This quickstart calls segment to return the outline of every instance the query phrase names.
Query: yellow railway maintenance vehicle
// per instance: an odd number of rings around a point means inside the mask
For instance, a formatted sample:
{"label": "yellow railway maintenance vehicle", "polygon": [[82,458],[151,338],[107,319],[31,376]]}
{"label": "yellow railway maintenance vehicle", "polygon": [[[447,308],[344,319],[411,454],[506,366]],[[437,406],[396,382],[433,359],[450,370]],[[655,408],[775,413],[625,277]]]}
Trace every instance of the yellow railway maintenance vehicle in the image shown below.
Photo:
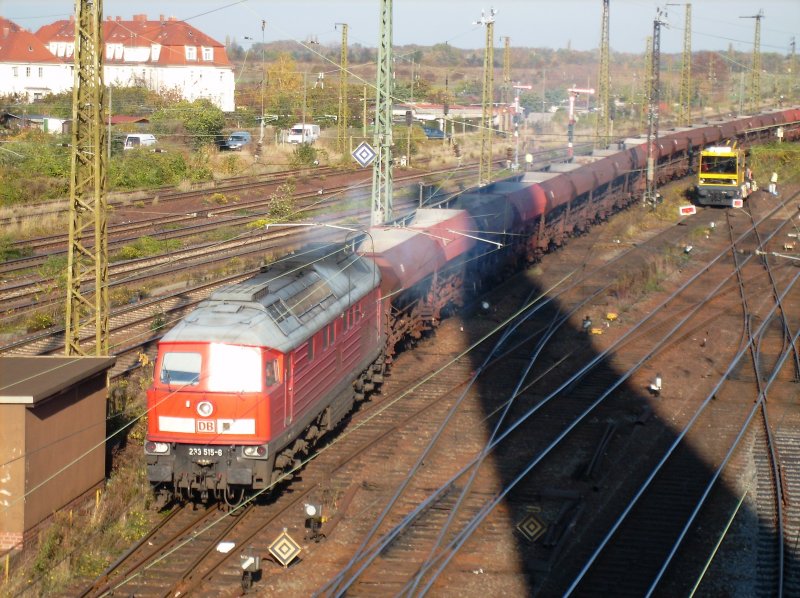
{"label": "yellow railway maintenance vehicle", "polygon": [[733,207],[738,208],[742,206],[750,191],[750,186],[745,177],[745,152],[735,145],[715,146],[701,150],[700,157],[698,183],[695,190],[695,200],[698,205]]}

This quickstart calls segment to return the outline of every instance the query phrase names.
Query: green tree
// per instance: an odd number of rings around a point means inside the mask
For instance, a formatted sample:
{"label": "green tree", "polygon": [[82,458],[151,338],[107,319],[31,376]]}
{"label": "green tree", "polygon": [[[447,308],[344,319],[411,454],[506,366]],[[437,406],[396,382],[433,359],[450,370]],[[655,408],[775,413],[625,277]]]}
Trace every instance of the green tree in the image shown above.
{"label": "green tree", "polygon": [[171,106],[162,108],[153,114],[151,118],[155,131],[161,133],[174,133],[187,135],[189,144],[195,147],[214,143],[221,134],[225,124],[224,113],[209,100],[205,99],[201,99],[191,102],[183,100]]}

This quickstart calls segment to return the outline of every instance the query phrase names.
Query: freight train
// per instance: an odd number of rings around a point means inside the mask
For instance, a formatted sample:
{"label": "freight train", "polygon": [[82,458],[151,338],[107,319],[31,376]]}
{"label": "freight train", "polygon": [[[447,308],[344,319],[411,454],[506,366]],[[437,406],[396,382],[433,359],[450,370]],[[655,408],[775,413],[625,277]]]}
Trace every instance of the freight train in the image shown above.
{"label": "freight train", "polygon": [[[249,493],[269,488],[299,465],[317,440],[334,430],[356,404],[378,388],[397,350],[435,328],[445,311],[461,304],[466,296],[510,269],[537,260],[541,255],[642,197],[647,157],[646,139],[628,139],[579,163],[556,164],[541,172],[531,172],[461,194],[444,207],[421,209],[406,223],[369,228],[360,245],[311,245],[275,263],[248,280],[217,291],[160,339],[152,385],[147,392],[148,430],[144,448],[149,481],[161,500],[176,498],[238,502]],[[800,138],[800,107],[662,132],[655,146],[659,184],[694,170],[695,157],[705,149],[735,142],[742,146],[773,139],[779,126],[786,141]]]}

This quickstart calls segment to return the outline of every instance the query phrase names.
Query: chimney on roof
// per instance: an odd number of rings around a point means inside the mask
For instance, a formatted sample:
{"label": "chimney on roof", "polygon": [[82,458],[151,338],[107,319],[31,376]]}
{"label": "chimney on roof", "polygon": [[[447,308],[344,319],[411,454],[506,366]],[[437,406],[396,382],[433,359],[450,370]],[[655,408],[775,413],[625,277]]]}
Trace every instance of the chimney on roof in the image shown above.
{"label": "chimney on roof", "polygon": [[174,16],[170,16],[168,20],[171,21],[175,21],[178,19]]}
{"label": "chimney on roof", "polygon": [[133,15],[133,20],[137,22],[146,22],[147,20],[147,15],[145,14],[136,14],[138,15]]}
{"label": "chimney on roof", "polygon": [[163,14],[160,14],[159,17],[160,22],[164,23],[165,18]]}
{"label": "chimney on roof", "polygon": [[121,22],[121,16],[116,16],[115,18],[116,22]]}

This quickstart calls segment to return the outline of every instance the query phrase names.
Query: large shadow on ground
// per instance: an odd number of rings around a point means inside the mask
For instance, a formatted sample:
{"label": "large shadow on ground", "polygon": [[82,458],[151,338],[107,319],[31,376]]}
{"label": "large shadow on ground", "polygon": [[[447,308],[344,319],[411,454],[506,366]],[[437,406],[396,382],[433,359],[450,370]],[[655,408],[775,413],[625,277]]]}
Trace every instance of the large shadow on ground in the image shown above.
{"label": "large shadow on ground", "polygon": [[[671,400],[668,388],[656,397],[645,387],[628,381],[608,397],[545,461],[526,475],[504,499],[514,531],[515,556],[529,596],[562,596],[620,513],[622,497],[631,498],[645,481],[653,466],[682,431],[658,416],[660,402]],[[746,488],[748,493],[703,578],[697,596],[751,596],[759,591],[771,596],[778,574],[776,568],[763,566],[777,557],[778,543],[772,514],[756,512],[755,497],[769,491],[772,482],[766,460],[735,459],[725,468],[746,485],[719,479],[699,514],[700,534],[695,523],[657,589],[656,595],[686,596],[700,577]],[[704,458],[705,447],[685,445],[676,452],[683,475],[667,486],[660,499],[630,512],[643,543],[637,543],[630,532],[623,532],[630,546],[618,560],[598,559],[574,595],[643,596],[658,569],[652,565],[662,561],[716,469]],[[568,421],[563,409],[572,412],[589,405],[625,371],[612,365],[613,355],[599,361],[593,374],[569,387],[534,415],[491,455],[491,466],[505,485],[512,483],[522,467],[548,445]],[[563,373],[598,357],[590,335],[578,324],[558,334],[542,353],[527,380],[538,379],[515,402],[507,418],[510,422],[545,399],[553,385],[548,369]],[[524,297],[541,295],[536,269],[557,269],[565,249],[548,255],[538,267],[515,275],[490,294],[491,309],[484,313],[476,306],[464,311],[465,330],[473,343],[503,318],[495,303],[521,303]],[[489,435],[499,407],[509,397],[516,378],[510,374],[529,360],[533,345],[529,342],[505,357],[498,373],[486,377],[478,388]],[[542,328],[569,308],[553,303],[542,310],[520,330],[523,335]],[[693,386],[693,378],[702,375],[697,364],[687,364],[687,376],[680,384]],[[785,545],[787,570],[797,569],[792,546]],[[742,423],[753,401],[748,399],[733,408],[742,410]],[[587,310],[591,318],[601,319],[601,307]],[[477,368],[483,357],[472,357]]]}

